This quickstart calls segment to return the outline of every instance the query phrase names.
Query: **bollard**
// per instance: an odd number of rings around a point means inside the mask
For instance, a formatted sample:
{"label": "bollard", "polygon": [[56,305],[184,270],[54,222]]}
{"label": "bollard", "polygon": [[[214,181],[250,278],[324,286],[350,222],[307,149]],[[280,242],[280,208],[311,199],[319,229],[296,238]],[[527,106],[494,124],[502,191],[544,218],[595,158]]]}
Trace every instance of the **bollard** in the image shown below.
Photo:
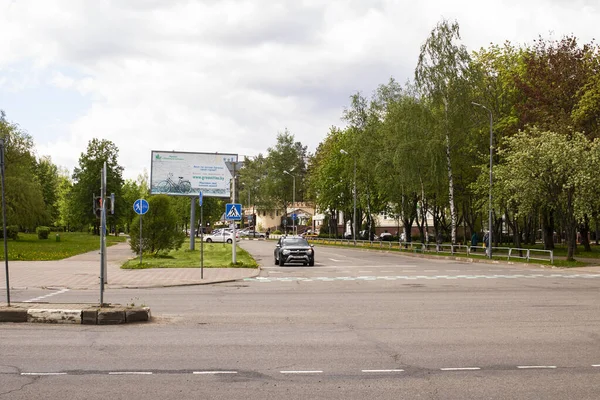
{"label": "bollard", "polygon": [[60,242],[60,234],[56,234],[55,238],[56,242]]}

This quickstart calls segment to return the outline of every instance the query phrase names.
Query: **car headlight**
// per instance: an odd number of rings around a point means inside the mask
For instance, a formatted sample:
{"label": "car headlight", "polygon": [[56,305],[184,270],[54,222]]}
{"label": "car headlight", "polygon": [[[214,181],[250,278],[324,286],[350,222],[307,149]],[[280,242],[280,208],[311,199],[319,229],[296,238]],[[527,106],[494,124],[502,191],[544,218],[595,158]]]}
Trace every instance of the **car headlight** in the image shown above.
{"label": "car headlight", "polygon": [[312,249],[308,249],[307,252],[308,255],[312,255],[313,253],[313,249],[311,248]]}
{"label": "car headlight", "polygon": [[290,252],[290,250],[286,250],[288,249],[282,251],[284,252],[281,252],[285,255],[288,255]]}

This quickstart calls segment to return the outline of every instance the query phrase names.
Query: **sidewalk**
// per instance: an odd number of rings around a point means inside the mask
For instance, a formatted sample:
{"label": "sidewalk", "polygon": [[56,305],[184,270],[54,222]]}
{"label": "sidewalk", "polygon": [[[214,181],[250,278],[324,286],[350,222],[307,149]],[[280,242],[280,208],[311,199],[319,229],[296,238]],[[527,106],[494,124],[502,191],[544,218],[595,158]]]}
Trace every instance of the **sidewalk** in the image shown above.
{"label": "sidewalk", "polygon": [[[204,268],[204,275],[202,280],[200,268],[168,268],[129,270],[120,269],[120,265],[127,260],[136,256],[126,242],[107,247],[107,274],[108,282],[104,287],[113,289],[118,288],[142,288],[206,284],[230,281],[256,276],[260,273],[260,269],[236,268]],[[10,287],[15,289],[36,287],[45,288],[95,289],[100,287],[100,255],[98,250],[57,261],[9,261],[9,279]],[[6,277],[4,271],[0,271],[0,287],[6,287]]]}

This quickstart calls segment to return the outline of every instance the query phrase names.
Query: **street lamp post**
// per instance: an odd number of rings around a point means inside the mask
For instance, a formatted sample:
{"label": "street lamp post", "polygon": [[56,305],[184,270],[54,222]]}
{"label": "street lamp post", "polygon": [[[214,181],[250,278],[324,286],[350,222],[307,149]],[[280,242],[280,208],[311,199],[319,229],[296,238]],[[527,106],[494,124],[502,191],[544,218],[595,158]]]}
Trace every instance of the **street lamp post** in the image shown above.
{"label": "street lamp post", "polygon": [[[285,170],[284,173],[291,176],[293,179],[293,198],[292,202],[294,208],[295,206],[295,177],[297,177],[289,172],[290,171]],[[294,214],[292,214],[293,226],[293,234],[296,234],[296,231]]]}
{"label": "street lamp post", "polygon": [[[355,156],[353,156],[354,163],[353,180],[353,241],[355,246],[356,244],[356,236],[357,224],[356,219],[357,215],[356,208],[356,167],[357,161]],[[349,153],[343,149],[342,150],[341,148],[340,153],[347,155],[349,155]]]}
{"label": "street lamp post", "polygon": [[493,164],[493,115],[491,110],[483,105],[475,102],[472,102],[473,105],[480,107],[488,111],[489,115],[490,133],[490,139],[489,172],[489,186],[490,184],[489,193],[489,207],[488,224],[489,228],[488,241],[488,251],[489,251],[488,255],[491,260],[492,256],[492,233],[493,229],[492,208],[492,194],[493,176],[492,172]]}

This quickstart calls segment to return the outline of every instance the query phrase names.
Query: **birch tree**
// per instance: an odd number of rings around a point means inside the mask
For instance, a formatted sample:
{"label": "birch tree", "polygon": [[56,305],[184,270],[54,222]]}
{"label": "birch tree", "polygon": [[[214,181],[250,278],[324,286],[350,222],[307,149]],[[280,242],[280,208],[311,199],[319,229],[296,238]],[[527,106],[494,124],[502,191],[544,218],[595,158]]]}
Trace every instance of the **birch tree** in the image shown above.
{"label": "birch tree", "polygon": [[460,132],[455,125],[456,117],[461,118],[462,112],[459,97],[464,96],[465,92],[464,88],[468,86],[468,80],[470,61],[470,57],[465,46],[457,43],[460,39],[459,26],[457,22],[452,23],[443,19],[432,31],[430,36],[422,46],[415,74],[416,83],[424,96],[429,98],[433,107],[439,111],[439,132],[443,138],[445,149],[445,154],[448,182],[448,191],[451,222],[451,242],[456,243],[457,213],[455,203],[455,197],[452,149]]}

